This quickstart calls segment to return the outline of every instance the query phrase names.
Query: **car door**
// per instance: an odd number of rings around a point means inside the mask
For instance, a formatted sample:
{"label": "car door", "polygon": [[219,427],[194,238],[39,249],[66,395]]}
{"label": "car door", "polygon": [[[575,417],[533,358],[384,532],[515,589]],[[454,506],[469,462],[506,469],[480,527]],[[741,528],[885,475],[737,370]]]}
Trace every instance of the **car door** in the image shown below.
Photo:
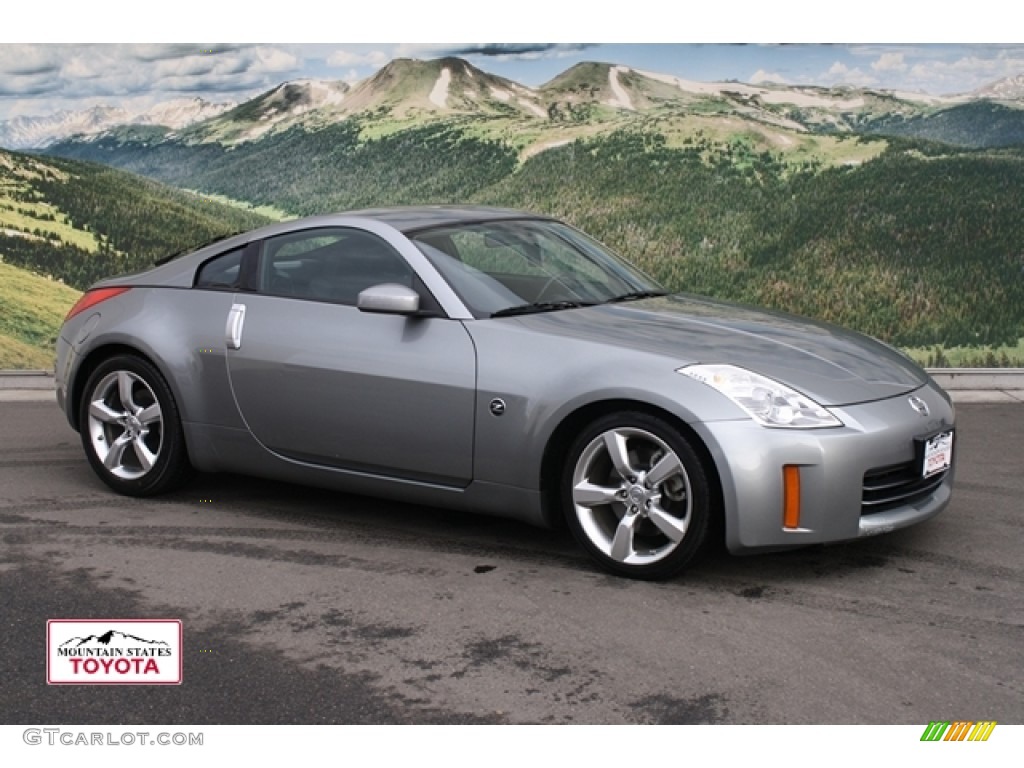
{"label": "car door", "polygon": [[423,308],[437,305],[406,261],[379,236],[355,228],[333,227],[286,234],[263,241],[259,258],[259,289],[254,293],[238,293],[225,325],[229,376],[237,406],[252,434],[269,450],[295,460],[388,477],[464,487],[471,478],[476,364],[473,344],[461,321],[446,318],[438,307],[433,316],[404,316],[361,312],[355,305],[360,290],[382,283],[400,283],[418,290]]}

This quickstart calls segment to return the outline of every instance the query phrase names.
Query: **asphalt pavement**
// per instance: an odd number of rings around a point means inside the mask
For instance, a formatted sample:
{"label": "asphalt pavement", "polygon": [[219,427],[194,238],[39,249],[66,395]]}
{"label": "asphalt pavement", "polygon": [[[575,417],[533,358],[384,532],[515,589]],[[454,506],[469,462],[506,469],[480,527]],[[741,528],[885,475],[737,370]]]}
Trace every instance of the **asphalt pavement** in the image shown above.
{"label": "asphalt pavement", "polygon": [[[719,553],[671,582],[643,584],[609,576],[595,569],[567,536],[506,521],[391,503],[234,476],[202,476],[180,493],[147,501],[116,496],[92,474],[74,433],[53,402],[0,402],[0,723],[122,724],[291,723],[827,723],[925,724],[936,719],[1024,723],[1024,561],[1021,544],[1024,527],[1024,410],[1012,404],[958,405],[958,474],[953,503],[942,515],[917,527],[854,543],[745,558]],[[47,686],[44,666],[47,618],[181,618],[184,628],[184,678],[181,686]]]}

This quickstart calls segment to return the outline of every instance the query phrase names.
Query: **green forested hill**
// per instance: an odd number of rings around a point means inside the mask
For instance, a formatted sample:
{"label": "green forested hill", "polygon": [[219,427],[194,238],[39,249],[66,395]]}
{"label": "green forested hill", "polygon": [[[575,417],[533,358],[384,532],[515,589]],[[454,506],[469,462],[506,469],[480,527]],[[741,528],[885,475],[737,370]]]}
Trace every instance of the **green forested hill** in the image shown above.
{"label": "green forested hill", "polygon": [[520,172],[476,197],[480,201],[522,206],[563,216],[619,249],[671,288],[770,306],[847,325],[901,345],[1013,344],[1024,334],[1024,174],[1024,154],[1019,152],[957,153],[928,156],[910,146],[894,147],[864,166],[788,174],[769,156],[747,157],[742,167],[728,151],[718,151],[708,163],[698,152],[667,149],[654,140],[630,133],[554,149],[526,162]]}
{"label": "green forested hill", "polygon": [[0,151],[0,258],[7,263],[51,276],[80,290],[99,278],[148,266],[158,257],[233,231],[254,227],[266,221],[263,217],[106,166],[60,158],[40,157]]}
{"label": "green forested hill", "polygon": [[860,88],[697,82],[609,63],[581,62],[537,89],[493,76],[460,59],[394,60],[357,85],[305,80],[282,84],[227,112],[176,130],[149,125],[120,125],[102,134],[70,137],[34,156],[0,152],[0,257],[80,288],[100,277],[142,267],[156,256],[262,222],[253,212],[219,205],[212,200],[238,201],[295,216],[365,207],[425,203],[486,203],[558,215],[607,242],[670,287],[797,312],[850,326],[942,360],[938,346],[959,348],[957,361],[1003,359],[998,348],[1024,349],[1024,109],[1012,82],[1000,82],[972,97],[945,100]]}
{"label": "green forested hill", "polygon": [[102,165],[54,158],[45,158],[0,151],[0,368],[49,368],[53,366],[54,343],[62,320],[83,289],[100,278],[149,266],[159,256],[235,231],[263,224],[262,217]]}
{"label": "green forested hill", "polygon": [[91,143],[57,145],[51,150],[116,163],[119,168],[156,178],[166,183],[211,192],[260,205],[270,205],[300,215],[371,206],[465,199],[510,174],[517,165],[517,152],[498,142],[474,137],[450,122],[434,123],[367,140],[361,137],[362,124],[354,118],[310,133],[299,127],[230,148],[214,143],[191,145],[172,142],[151,146],[110,136]]}
{"label": "green forested hill", "polygon": [[861,129],[868,133],[880,135],[912,137],[965,147],[986,148],[1017,146],[1024,144],[1024,109],[1013,107],[990,101],[977,101],[948,108],[932,113],[916,115],[906,118],[892,115],[868,122]]}
{"label": "green forested hill", "polygon": [[727,142],[698,135],[671,142],[655,127],[602,134],[547,149],[522,160],[504,143],[482,139],[458,122],[440,122],[364,140],[359,122],[350,120],[311,134],[300,128],[227,150],[215,145],[106,148],[125,165],[179,184],[304,214],[386,204],[478,202],[539,211],[563,217],[607,242],[672,288],[774,307],[834,321],[906,346],[1015,344],[1024,334],[1024,152],[1020,149],[970,150],[900,139],[863,164],[824,168],[779,152],[761,151],[740,133]]}
{"label": "green forested hill", "polygon": [[[227,149],[217,144],[188,145],[168,142],[154,146],[111,138],[75,148],[181,186],[280,208],[299,215],[366,206],[412,203],[486,203],[556,214],[607,242],[671,288],[780,308],[837,322],[905,346],[1016,344],[1024,332],[1024,149],[971,150],[901,138],[864,148],[865,163],[822,164],[802,152],[770,151],[739,123],[734,134],[680,133],[679,123],[639,119],[632,129],[594,133],[564,144],[548,143],[541,151],[519,153],[509,144],[489,138],[483,121],[452,119],[385,131],[367,131],[368,124],[351,119],[314,132],[299,127]],[[862,150],[843,146],[848,158]]]}

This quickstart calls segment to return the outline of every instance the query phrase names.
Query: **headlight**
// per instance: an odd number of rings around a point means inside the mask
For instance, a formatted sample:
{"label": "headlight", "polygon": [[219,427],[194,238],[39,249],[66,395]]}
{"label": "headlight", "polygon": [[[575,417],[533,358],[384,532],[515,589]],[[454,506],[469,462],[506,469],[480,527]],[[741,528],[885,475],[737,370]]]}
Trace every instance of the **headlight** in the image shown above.
{"label": "headlight", "polygon": [[728,365],[707,365],[699,364],[680,368],[677,372],[708,385],[728,397],[760,424],[766,427],[805,429],[843,426],[842,422],[826,409],[808,397],[774,380],[739,367]]}

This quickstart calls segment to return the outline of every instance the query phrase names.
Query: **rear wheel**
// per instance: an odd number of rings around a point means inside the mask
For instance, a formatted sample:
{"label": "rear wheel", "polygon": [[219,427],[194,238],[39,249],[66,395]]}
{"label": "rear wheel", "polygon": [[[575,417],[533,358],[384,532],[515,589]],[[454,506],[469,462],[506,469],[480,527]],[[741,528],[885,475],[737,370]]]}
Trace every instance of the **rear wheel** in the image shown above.
{"label": "rear wheel", "polygon": [[144,359],[128,355],[121,355],[102,362],[91,374],[86,384],[80,408],[80,435],[90,464],[104,482],[119,493],[136,496],[149,496],[173,490],[186,480],[191,471],[186,451],[180,417],[172,393],[159,371]]}
{"label": "rear wheel", "polygon": [[708,479],[701,460],[685,437],[665,421],[644,412],[627,412],[601,417],[582,432],[570,448],[563,475],[563,502],[569,527],[581,545],[606,569],[621,575],[642,579],[666,579],[691,563],[706,549],[711,513],[711,497]]}

